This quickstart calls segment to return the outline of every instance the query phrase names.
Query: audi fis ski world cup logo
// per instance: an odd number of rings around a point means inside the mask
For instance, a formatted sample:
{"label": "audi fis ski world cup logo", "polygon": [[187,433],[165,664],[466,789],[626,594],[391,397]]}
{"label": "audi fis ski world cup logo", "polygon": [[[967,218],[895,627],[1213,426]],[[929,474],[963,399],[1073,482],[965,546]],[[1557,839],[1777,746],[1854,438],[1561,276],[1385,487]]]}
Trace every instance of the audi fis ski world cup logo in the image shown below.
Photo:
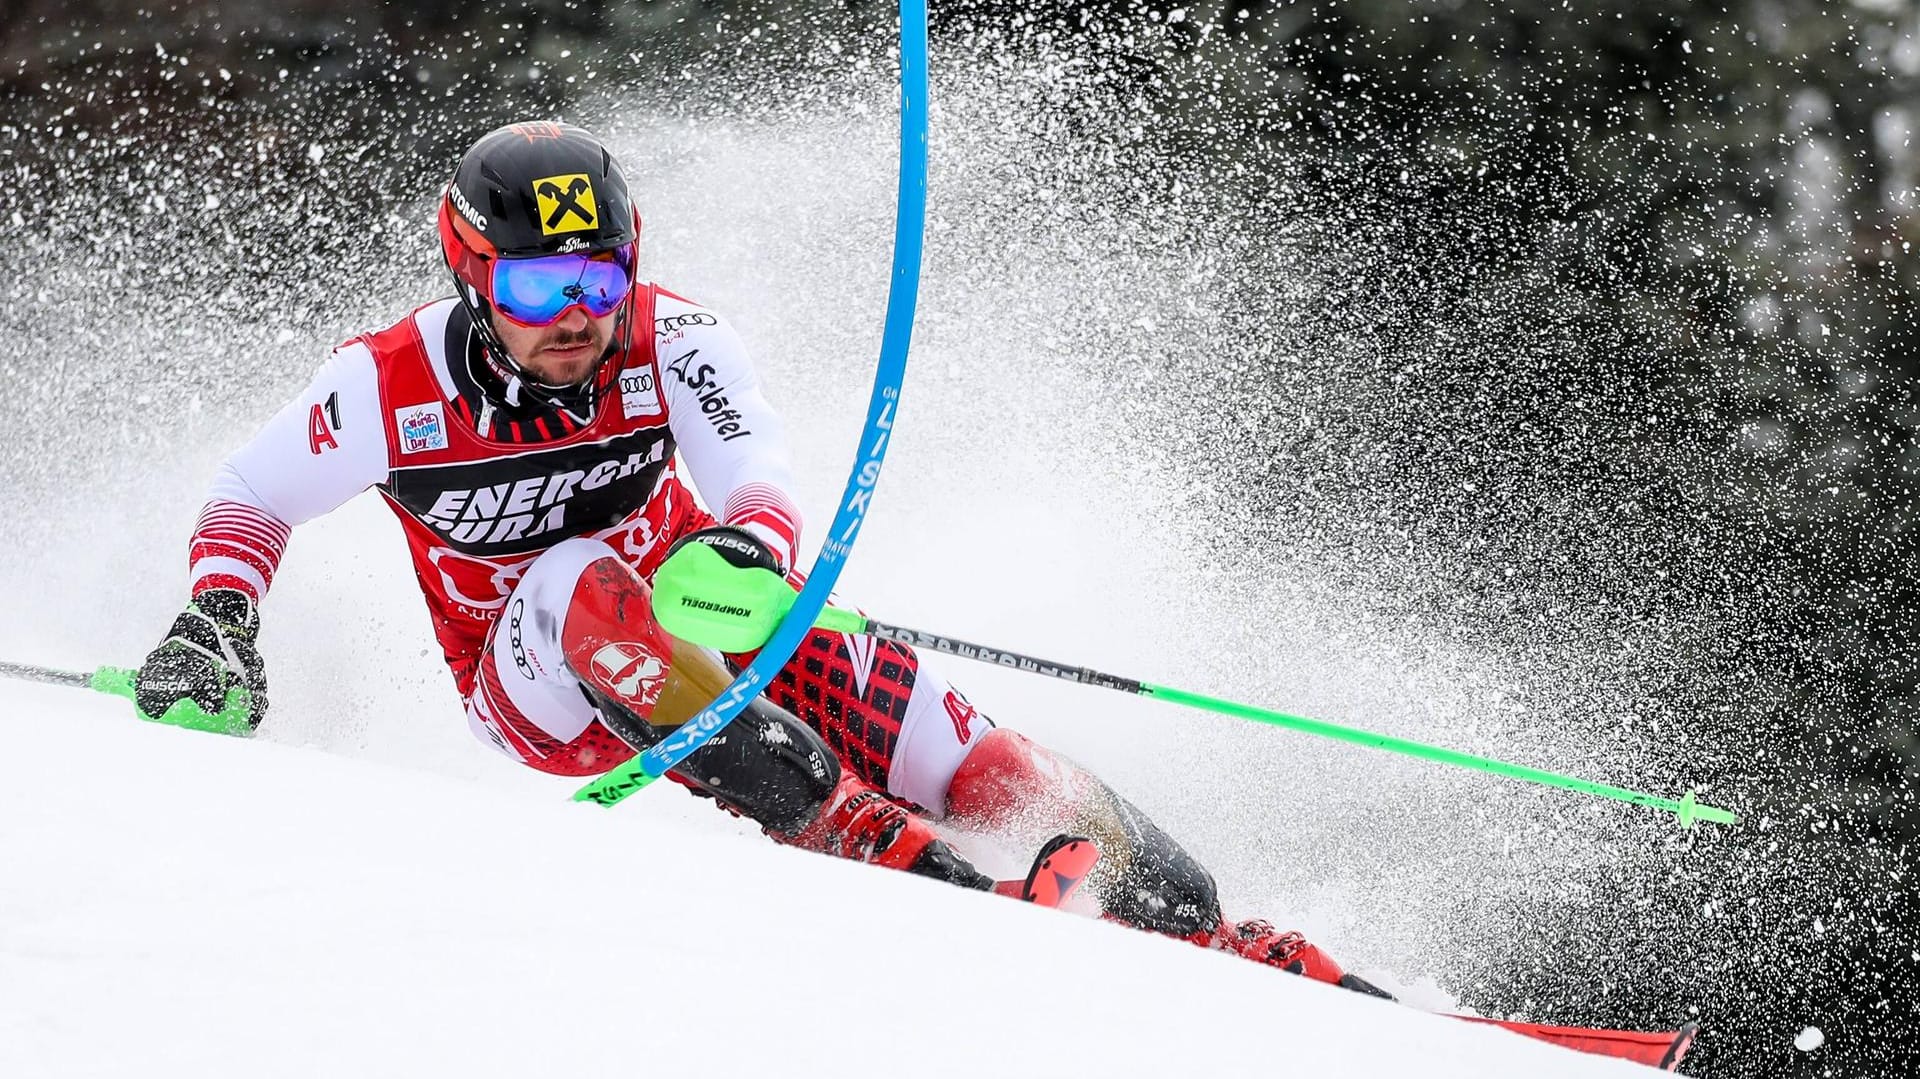
{"label": "audi fis ski world cup logo", "polygon": [[623,702],[632,706],[644,718],[648,717],[664,685],[665,668],[661,661],[641,646],[630,642],[613,642],[602,646],[592,656],[590,663],[596,684]]}
{"label": "audi fis ski world cup logo", "polygon": [[400,453],[407,454],[446,449],[449,443],[442,407],[438,401],[395,409],[395,423]]}
{"label": "audi fis ski world cup logo", "polygon": [[564,174],[535,180],[533,184],[543,235],[550,235],[596,229],[599,222],[594,192],[588,174]]}
{"label": "audi fis ski world cup logo", "polygon": [[619,381],[623,414],[626,419],[659,416],[662,410],[657,383],[652,369],[630,369],[622,372]]}

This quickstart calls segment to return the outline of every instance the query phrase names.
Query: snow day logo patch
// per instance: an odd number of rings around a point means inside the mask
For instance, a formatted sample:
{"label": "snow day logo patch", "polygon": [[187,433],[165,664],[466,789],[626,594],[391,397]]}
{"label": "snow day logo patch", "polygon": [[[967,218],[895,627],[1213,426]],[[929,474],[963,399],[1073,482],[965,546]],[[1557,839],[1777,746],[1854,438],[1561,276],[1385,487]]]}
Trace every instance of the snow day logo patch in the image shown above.
{"label": "snow day logo patch", "polygon": [[395,421],[400,452],[406,454],[446,449],[449,444],[441,405],[438,401],[400,408],[395,411]]}

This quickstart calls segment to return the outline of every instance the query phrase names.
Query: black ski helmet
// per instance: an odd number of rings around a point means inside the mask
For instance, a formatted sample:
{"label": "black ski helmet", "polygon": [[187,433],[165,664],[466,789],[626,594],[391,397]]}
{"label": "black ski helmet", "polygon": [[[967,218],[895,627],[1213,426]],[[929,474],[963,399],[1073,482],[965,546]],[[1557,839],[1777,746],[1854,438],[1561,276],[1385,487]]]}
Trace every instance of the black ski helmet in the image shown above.
{"label": "black ski helmet", "polygon": [[572,387],[543,385],[511,355],[492,328],[492,265],[495,260],[612,251],[637,242],[642,225],[623,176],[611,153],[591,133],[566,123],[515,123],[486,134],[463,155],[442,198],[438,218],[443,257],[456,282],[459,298],[472,318],[485,360],[503,384],[501,405],[518,406],[523,395],[574,414],[585,422],[618,375],[618,365],[609,361],[626,350],[632,335],[631,267],[629,300],[622,308],[606,353],[586,380]]}

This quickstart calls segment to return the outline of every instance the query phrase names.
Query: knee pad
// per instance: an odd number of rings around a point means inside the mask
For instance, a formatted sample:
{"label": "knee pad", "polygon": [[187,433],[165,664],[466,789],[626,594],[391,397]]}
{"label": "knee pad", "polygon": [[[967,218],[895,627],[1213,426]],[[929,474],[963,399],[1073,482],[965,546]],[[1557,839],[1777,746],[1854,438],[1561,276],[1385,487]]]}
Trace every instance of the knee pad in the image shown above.
{"label": "knee pad", "polygon": [[720,733],[673,770],[684,781],[769,830],[781,833],[797,832],[813,822],[841,779],[841,764],[822,738],[790,713],[757,697]]}
{"label": "knee pad", "polygon": [[[618,719],[652,723],[656,706],[666,688],[669,670],[676,664],[676,642],[659,627],[652,615],[650,590],[633,570],[610,552],[588,562],[579,572],[564,612],[559,636],[568,670],[587,688],[604,715],[610,710],[626,713]],[[608,722],[628,741],[632,722]],[[653,741],[636,729],[632,733],[640,736],[639,749]]]}
{"label": "knee pad", "polygon": [[[580,574],[562,630],[568,664],[609,729],[638,750],[648,747],[706,707],[731,682],[731,674],[712,653],[669,636],[652,617],[650,589],[627,564],[611,556],[591,561]],[[750,701],[726,729],[674,769],[677,777],[765,827],[780,831],[796,830],[812,821],[840,778],[840,763],[821,737],[786,711],[760,698]]]}
{"label": "knee pad", "polygon": [[1038,831],[1059,830],[1069,827],[1079,815],[1090,785],[1083,770],[1007,727],[994,729],[982,736],[955,771],[949,787],[945,814],[959,824],[998,831],[1017,826]]}
{"label": "knee pad", "polygon": [[1102,891],[1103,909],[1111,917],[1140,928],[1185,938],[1212,932],[1222,921],[1216,883],[1209,872],[1176,842],[1134,806],[1109,790],[1104,790],[1123,835],[1128,857]]}
{"label": "knee pad", "polygon": [[954,775],[946,808],[951,820],[1001,833],[1013,829],[1025,834],[1064,831],[1093,838],[1103,851],[1103,862],[1091,884],[1107,917],[1138,927],[1182,937],[1212,933],[1221,922],[1216,885],[1211,875],[1167,834],[1097,778],[1074,763],[1006,728],[997,728],[982,738]]}

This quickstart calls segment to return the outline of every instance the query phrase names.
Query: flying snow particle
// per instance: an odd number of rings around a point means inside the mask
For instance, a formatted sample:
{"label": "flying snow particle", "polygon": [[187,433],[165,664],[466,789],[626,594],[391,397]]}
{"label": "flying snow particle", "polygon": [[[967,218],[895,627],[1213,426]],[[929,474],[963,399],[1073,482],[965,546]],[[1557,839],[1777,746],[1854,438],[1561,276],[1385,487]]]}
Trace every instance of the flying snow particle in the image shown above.
{"label": "flying snow particle", "polygon": [[1824,1044],[1824,1034],[1818,1027],[1808,1026],[1799,1033],[1794,1040],[1794,1047],[1804,1052],[1810,1052],[1819,1048]]}
{"label": "flying snow particle", "polygon": [[312,164],[318,164],[325,158],[325,151],[324,147],[317,143],[310,145],[307,156]]}

